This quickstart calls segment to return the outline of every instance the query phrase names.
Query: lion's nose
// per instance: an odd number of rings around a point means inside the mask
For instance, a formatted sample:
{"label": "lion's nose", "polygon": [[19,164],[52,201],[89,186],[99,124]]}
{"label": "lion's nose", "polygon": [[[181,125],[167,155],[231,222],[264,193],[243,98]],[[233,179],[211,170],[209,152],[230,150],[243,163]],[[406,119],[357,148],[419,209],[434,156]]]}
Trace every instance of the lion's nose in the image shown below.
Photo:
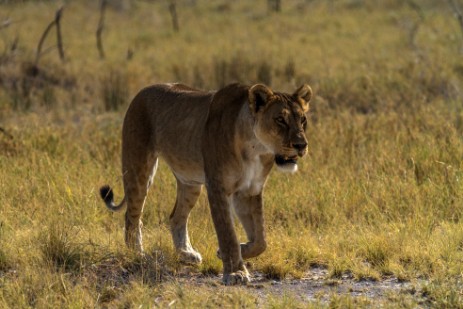
{"label": "lion's nose", "polygon": [[296,150],[300,151],[304,150],[307,146],[307,143],[304,142],[304,143],[293,144],[293,146]]}

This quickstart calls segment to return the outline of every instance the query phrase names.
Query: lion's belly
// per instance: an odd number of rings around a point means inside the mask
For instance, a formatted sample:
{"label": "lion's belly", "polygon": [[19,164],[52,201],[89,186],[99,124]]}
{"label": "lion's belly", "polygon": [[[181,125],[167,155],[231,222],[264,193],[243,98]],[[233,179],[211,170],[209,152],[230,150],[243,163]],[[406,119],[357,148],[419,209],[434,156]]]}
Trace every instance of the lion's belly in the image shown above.
{"label": "lion's belly", "polygon": [[186,115],[181,121],[176,121],[163,128],[159,128],[157,138],[156,147],[159,154],[166,162],[178,180],[185,184],[197,185],[198,184],[204,184],[205,180],[202,152],[200,146],[204,127],[205,117],[204,115],[199,119],[190,120]]}
{"label": "lion's belly", "polygon": [[169,157],[171,158],[163,158],[169,166],[176,178],[180,181],[185,184],[192,185],[200,185],[205,183],[205,176],[202,161],[200,162],[189,159],[191,158],[185,159],[175,158]]}
{"label": "lion's belly", "polygon": [[185,184],[192,185],[201,185],[205,183],[205,179],[204,172],[200,173],[191,173],[185,174],[187,173],[178,173],[174,171],[176,178],[180,181]]}

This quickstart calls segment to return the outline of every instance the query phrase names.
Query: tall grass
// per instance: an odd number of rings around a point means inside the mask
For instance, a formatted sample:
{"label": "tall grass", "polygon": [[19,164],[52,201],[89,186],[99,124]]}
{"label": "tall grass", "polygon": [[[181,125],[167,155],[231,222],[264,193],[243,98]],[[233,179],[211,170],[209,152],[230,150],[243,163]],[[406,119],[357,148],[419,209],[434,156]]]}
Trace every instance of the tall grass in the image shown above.
{"label": "tall grass", "polygon": [[[311,119],[308,130],[310,150],[308,157],[301,161],[298,174],[288,176],[273,171],[264,193],[268,250],[261,256],[250,261],[250,269],[272,280],[304,277],[311,266],[326,267],[334,281],[348,273],[357,279],[381,280],[392,275],[402,280],[425,280],[422,298],[430,306],[461,306],[463,188],[462,183],[463,132],[462,83],[459,27],[450,10],[436,1],[419,2],[424,15],[411,46],[406,24],[416,20],[416,10],[401,1],[284,1],[281,13],[268,14],[264,1],[259,2],[214,0],[178,5],[181,28],[178,34],[172,30],[166,4],[159,2],[134,1],[130,10],[107,10],[106,61],[100,61],[93,38],[98,16],[96,4],[85,1],[68,2],[62,19],[63,37],[68,61],[63,64],[53,52],[43,55],[38,73],[27,70],[42,30],[53,16],[56,3],[29,1],[1,5],[13,20],[22,21],[1,30],[5,46],[10,46],[18,33],[18,48],[0,63],[0,171],[0,307],[182,306],[302,306],[296,295],[262,297],[250,290],[217,287],[221,263],[216,257],[217,243],[204,191],[191,215],[190,230],[193,246],[201,252],[205,262],[196,270],[178,265],[169,234],[168,217],[175,202],[175,179],[162,161],[144,211],[144,236],[147,258],[143,260],[124,249],[122,216],[106,211],[97,195],[99,185],[109,182],[115,185],[116,199],[123,198],[120,170],[121,124],[128,101],[140,88],[156,82],[182,82],[205,89],[214,89],[235,81],[246,83],[266,82],[278,90],[293,91],[300,83],[311,83],[317,95],[311,104]],[[328,305],[342,307],[369,306],[371,302],[333,294]],[[396,295],[390,301],[405,307],[417,306],[420,299]],[[193,289],[182,279],[200,277],[203,283]],[[134,51],[131,61],[125,60],[128,47]],[[237,224],[240,240],[246,235]]]}
{"label": "tall grass", "polygon": [[117,111],[121,106],[125,106],[129,98],[128,79],[125,73],[119,70],[115,69],[111,69],[108,75],[103,78],[101,83],[103,88],[101,89],[104,105],[105,111]]}

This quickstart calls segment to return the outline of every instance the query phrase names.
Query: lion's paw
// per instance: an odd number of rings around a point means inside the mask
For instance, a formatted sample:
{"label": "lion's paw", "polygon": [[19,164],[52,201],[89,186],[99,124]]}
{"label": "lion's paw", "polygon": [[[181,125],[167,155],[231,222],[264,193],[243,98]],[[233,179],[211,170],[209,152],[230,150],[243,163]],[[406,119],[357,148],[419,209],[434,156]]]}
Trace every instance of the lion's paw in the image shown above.
{"label": "lion's paw", "polygon": [[231,285],[245,285],[251,281],[250,277],[248,272],[240,270],[241,271],[233,272],[235,273],[224,274],[222,280],[224,285],[230,286]]}
{"label": "lion's paw", "polygon": [[189,251],[185,250],[182,250],[178,252],[179,254],[179,261],[184,264],[192,265],[196,265],[201,264],[202,260],[202,258],[201,254],[193,250]]}

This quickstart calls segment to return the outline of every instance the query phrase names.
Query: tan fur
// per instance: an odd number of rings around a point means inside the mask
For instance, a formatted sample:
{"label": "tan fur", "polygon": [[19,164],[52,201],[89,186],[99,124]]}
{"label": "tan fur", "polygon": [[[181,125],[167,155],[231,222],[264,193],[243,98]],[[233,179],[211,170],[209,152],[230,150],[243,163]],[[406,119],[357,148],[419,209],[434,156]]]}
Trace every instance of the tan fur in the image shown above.
{"label": "tan fur", "polygon": [[[284,170],[295,171],[297,158],[305,155],[307,151],[307,141],[305,135],[305,116],[312,93],[309,86],[303,85],[293,94],[278,93],[263,85],[258,84],[251,87],[235,84],[230,85],[216,92],[204,92],[179,84],[160,84],[143,89],[133,100],[124,119],[122,139],[122,168],[125,196],[120,205],[114,205],[109,187],[102,188],[102,196],[110,210],[120,210],[127,204],[125,233],[127,245],[142,251],[141,217],[146,196],[156,171],[158,158],[162,157],[170,167],[177,180],[177,199],[170,218],[172,237],[179,256],[185,263],[201,263],[201,255],[193,249],[188,236],[187,225],[189,214],[199,196],[202,185],[206,185],[212,216],[219,243],[218,255],[222,259],[224,268],[223,282],[228,285],[245,283],[249,281],[249,275],[242,260],[262,254],[266,247],[262,208],[262,192],[268,175],[275,162]],[[240,244],[234,230],[231,212],[232,206],[247,234],[248,242]]]}

